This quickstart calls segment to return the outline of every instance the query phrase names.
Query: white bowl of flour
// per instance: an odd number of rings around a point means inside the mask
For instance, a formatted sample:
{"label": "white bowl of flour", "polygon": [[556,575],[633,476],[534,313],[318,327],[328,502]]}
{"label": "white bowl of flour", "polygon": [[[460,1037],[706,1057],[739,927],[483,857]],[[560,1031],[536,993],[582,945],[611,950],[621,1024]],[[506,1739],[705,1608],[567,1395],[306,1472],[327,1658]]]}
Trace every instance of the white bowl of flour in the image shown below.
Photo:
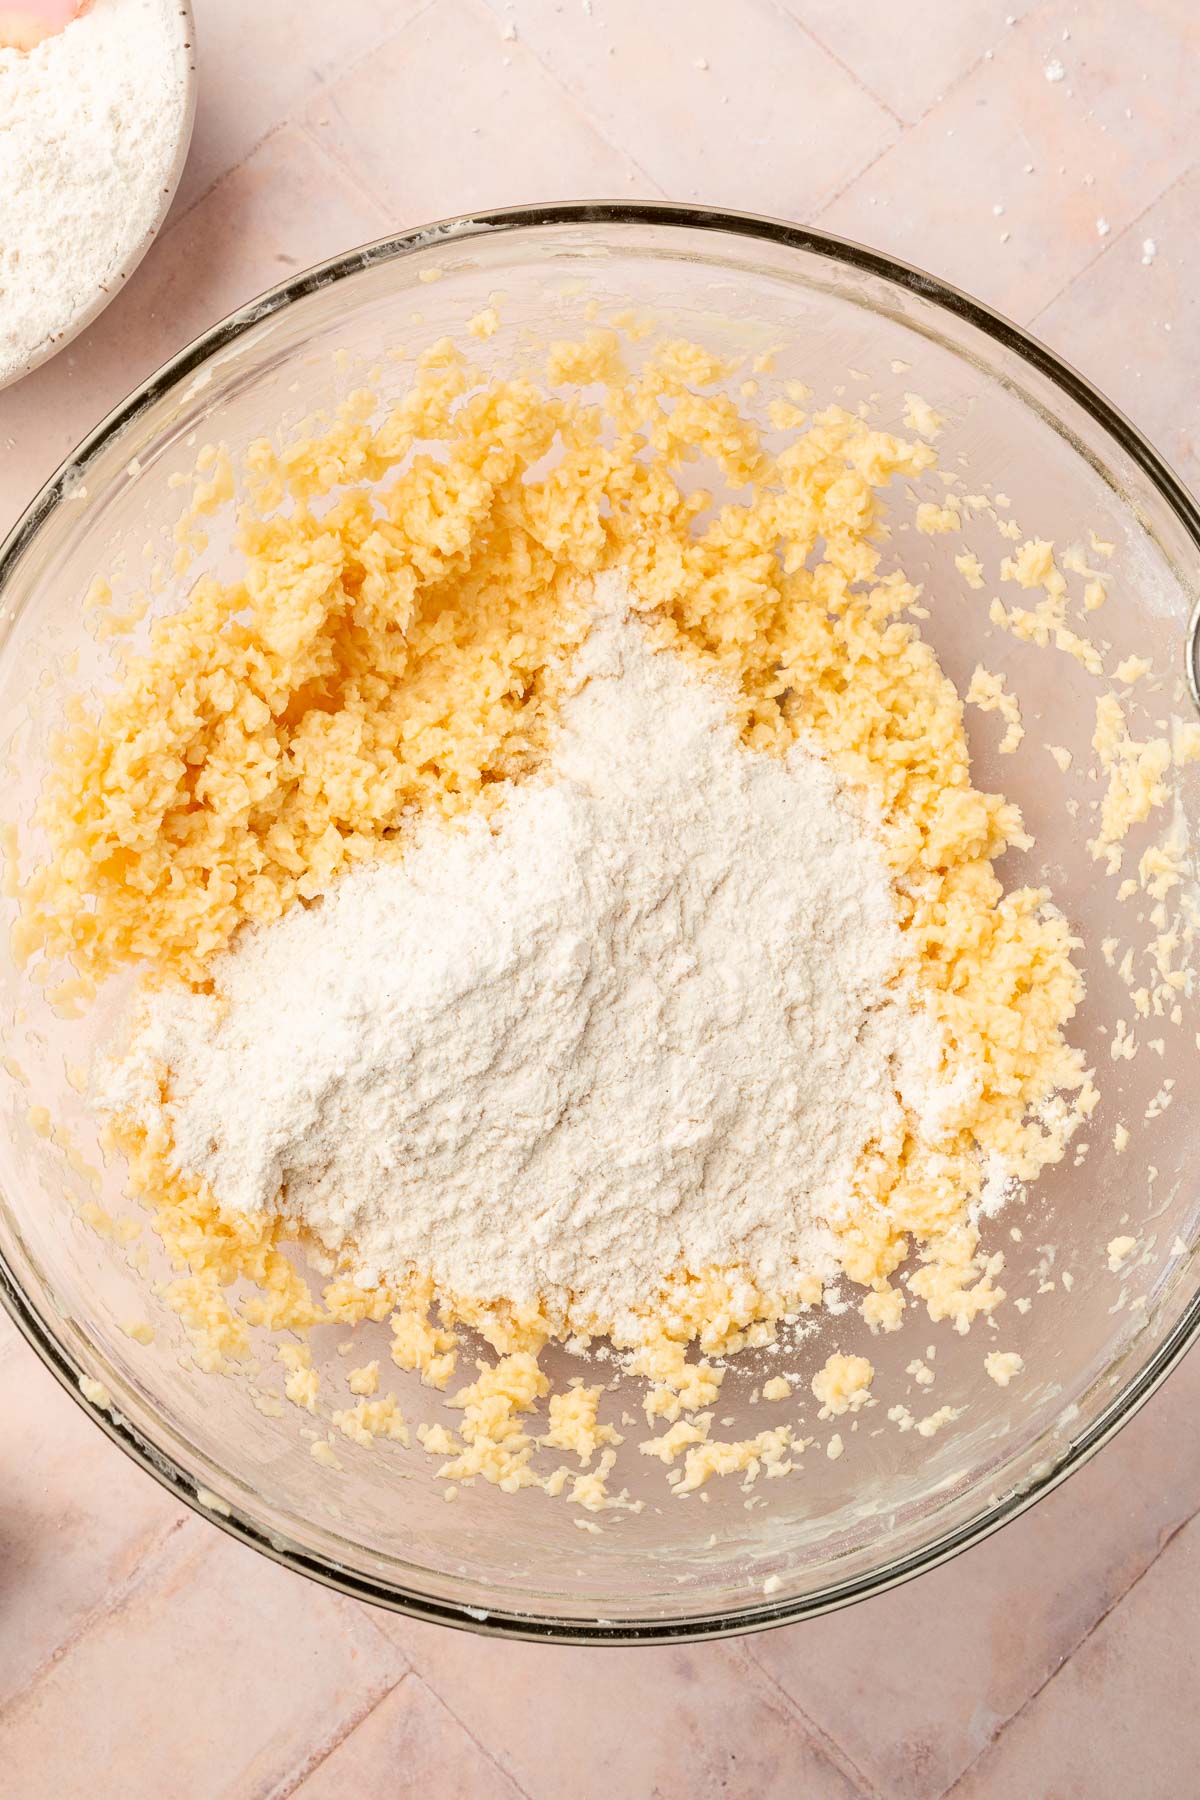
{"label": "white bowl of flour", "polygon": [[142,258],[169,208],[186,158],[195,107],[194,36],[190,0],[92,0],[92,4],[63,30],[27,52],[0,48],[0,389],[46,361],[97,317]]}

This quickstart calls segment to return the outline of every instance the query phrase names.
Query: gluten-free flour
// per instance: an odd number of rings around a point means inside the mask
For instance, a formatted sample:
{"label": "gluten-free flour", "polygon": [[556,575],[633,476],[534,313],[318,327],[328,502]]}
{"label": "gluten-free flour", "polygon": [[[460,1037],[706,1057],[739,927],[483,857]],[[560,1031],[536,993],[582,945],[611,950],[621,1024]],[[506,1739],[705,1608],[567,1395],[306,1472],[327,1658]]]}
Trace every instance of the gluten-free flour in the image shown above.
{"label": "gluten-free flour", "polygon": [[183,132],[187,105],[185,18],[168,0],[94,0],[86,12],[27,53],[0,48],[0,387],[37,359],[91,313],[118,284],[125,266],[153,228]]}
{"label": "gluten-free flour", "polygon": [[515,787],[493,820],[424,824],[404,857],[345,873],[319,901],[266,926],[248,926],[211,965],[212,994],[164,988],[147,999],[126,1052],[103,1072],[101,1102],[115,1112],[169,1121],[176,1170],[204,1177],[227,1207],[280,1210],[302,1222],[331,1253],[349,1249],[361,1284],[419,1268],[448,1293],[536,1306],[578,1328],[630,1330],[629,1315],[677,1271],[742,1267],[766,1293],[795,1293],[805,1278],[838,1273],[829,1222],[843,1213],[864,1147],[905,1129],[900,1093],[919,1108],[938,1061],[938,1040],[901,971],[904,947],[881,845],[829,765],[799,740],[783,758],[749,753],[739,742],[723,689],[653,643],[618,580],[601,577],[595,621],[575,662],[547,772]]}

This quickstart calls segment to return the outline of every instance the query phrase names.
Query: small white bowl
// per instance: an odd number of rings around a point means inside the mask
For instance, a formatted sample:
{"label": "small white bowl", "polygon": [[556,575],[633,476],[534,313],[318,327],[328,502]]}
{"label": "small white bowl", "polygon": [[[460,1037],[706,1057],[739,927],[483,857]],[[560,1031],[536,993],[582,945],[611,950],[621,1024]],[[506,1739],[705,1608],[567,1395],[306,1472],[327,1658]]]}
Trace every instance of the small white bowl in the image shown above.
{"label": "small white bowl", "polygon": [[197,84],[194,23],[191,0],[159,0],[165,15],[176,22],[175,59],[184,90],[184,102],[180,115],[178,135],[161,183],[157,208],[143,235],[135,242],[107,285],[90,296],[85,304],[63,319],[60,327],[33,355],[0,378],[0,390],[10,386],[55,356],[102,313],[143,258],[160,229],[174,198],[187,158],[195,117]]}

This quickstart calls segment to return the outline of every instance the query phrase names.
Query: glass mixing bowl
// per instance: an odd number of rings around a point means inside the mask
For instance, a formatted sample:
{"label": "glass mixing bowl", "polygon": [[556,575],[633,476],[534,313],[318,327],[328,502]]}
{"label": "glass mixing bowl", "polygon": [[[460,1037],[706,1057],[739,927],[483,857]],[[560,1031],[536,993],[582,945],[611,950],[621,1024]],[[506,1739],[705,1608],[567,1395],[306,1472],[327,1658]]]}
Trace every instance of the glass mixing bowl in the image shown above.
{"label": "glass mixing bowl", "polygon": [[[971,596],[952,562],[965,540],[993,567],[1002,547],[983,512],[962,533],[925,538],[904,529],[893,541],[906,569],[926,582],[930,616],[925,629],[960,685],[979,659],[1005,673],[1022,697],[1028,736],[1017,755],[998,758],[996,721],[971,716],[979,786],[1003,787],[1022,807],[1038,842],[1000,865],[1007,885],[1045,878],[1081,938],[1089,996],[1072,1032],[1095,1063],[1104,1094],[1086,1161],[1068,1156],[1019,1210],[988,1227],[1006,1258],[1005,1287],[1037,1298],[962,1337],[911,1314],[902,1333],[870,1338],[854,1312],[823,1319],[801,1353],[814,1370],[832,1348],[866,1351],[884,1403],[862,1414],[840,1461],[810,1451],[802,1472],[743,1491],[737,1480],[712,1481],[701,1494],[677,1500],[664,1485],[661,1464],[635,1455],[627,1470],[644,1510],[603,1516],[598,1536],[576,1530],[577,1509],[528,1493],[464,1486],[452,1506],[418,1447],[339,1451],[340,1471],[320,1466],[303,1435],[304,1414],[262,1400],[278,1372],[264,1351],[257,1406],[250,1382],[199,1371],[178,1320],[147,1293],[159,1272],[148,1234],[95,1229],[81,1216],[93,1156],[77,1070],[111,1027],[122,995],[105,995],[83,1018],[65,1021],[7,959],[0,966],[0,1279],[12,1317],[63,1385],[80,1399],[82,1382],[99,1426],[181,1499],[270,1557],[364,1599],[457,1625],[567,1640],[649,1641],[771,1626],[860,1598],[922,1571],[1002,1525],[1089,1456],[1153,1391],[1200,1330],[1196,1249],[1199,1192],[1189,1097],[1200,1088],[1196,1018],[1156,1021],[1163,1052],[1115,1062],[1108,1050],[1129,995],[1098,949],[1108,935],[1143,948],[1155,931],[1149,917],[1119,906],[1085,846],[1096,685],[1070,658],[1016,642],[989,627],[986,594]],[[447,223],[371,245],[291,280],[206,333],[107,418],[35,500],[0,552],[0,713],[13,735],[0,773],[0,819],[28,821],[58,710],[54,690],[65,669],[78,684],[101,686],[112,676],[105,646],[85,630],[82,600],[97,572],[136,587],[160,555],[180,506],[180,488],[208,440],[238,452],[257,436],[285,433],[367,381],[392,392],[406,375],[384,352],[416,350],[444,332],[456,333],[500,289],[502,330],[476,351],[493,364],[533,337],[571,336],[597,307],[648,314],[723,351],[777,350],[773,374],[762,376],[757,407],[791,377],[808,383],[818,401],[870,397],[881,420],[898,422],[914,389],[944,415],[943,467],[1010,500],[1026,534],[1116,547],[1106,567],[1112,594],[1100,619],[1111,665],[1130,652],[1154,657],[1158,683],[1141,683],[1130,705],[1130,729],[1187,708],[1196,654],[1188,629],[1200,568],[1200,515],[1155,451],[1080,377],[1002,319],[936,280],[851,244],[777,222],[664,205],[532,207]],[[734,1360],[718,1404],[721,1435],[743,1436],[783,1417],[755,1402],[766,1364],[758,1352]],[[891,1398],[928,1411],[933,1405],[963,1407],[962,1418],[932,1439],[897,1431],[884,1414]],[[984,1352],[1020,1352],[1026,1376],[1005,1390],[984,1374]],[[936,1347],[937,1382],[927,1408],[904,1366]],[[401,1398],[411,1422],[436,1415],[438,1401],[405,1377]],[[206,563],[231,568],[228,528],[214,520]],[[1137,1251],[1118,1275],[1103,1247],[1117,1234],[1137,1238]],[[312,1336],[316,1366],[335,1363],[344,1328]],[[1147,1105],[1166,1076],[1182,1101],[1148,1122]],[[121,1211],[120,1170],[104,1170],[101,1205]],[[555,1352],[548,1365],[558,1384],[588,1360]],[[178,605],[184,583],[167,575],[152,611]],[[150,1313],[154,1343],[135,1343],[123,1328]],[[384,1327],[365,1327],[365,1355],[384,1353]],[[1063,774],[1044,749],[1049,740],[1076,754]],[[1200,812],[1195,771],[1182,803],[1194,821]],[[1128,1123],[1128,1148],[1113,1150],[1113,1123]],[[936,477],[917,485],[933,499],[945,495]]]}

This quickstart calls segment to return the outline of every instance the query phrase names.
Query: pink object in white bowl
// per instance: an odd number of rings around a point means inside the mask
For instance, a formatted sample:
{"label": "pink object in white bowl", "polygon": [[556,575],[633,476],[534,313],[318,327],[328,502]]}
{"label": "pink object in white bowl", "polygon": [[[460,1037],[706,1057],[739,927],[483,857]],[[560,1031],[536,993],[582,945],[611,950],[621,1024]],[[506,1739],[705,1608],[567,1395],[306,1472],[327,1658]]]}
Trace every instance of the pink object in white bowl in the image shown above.
{"label": "pink object in white bowl", "polygon": [[29,50],[48,37],[60,31],[86,8],[88,0],[23,0],[17,5],[0,5],[0,48]]}

